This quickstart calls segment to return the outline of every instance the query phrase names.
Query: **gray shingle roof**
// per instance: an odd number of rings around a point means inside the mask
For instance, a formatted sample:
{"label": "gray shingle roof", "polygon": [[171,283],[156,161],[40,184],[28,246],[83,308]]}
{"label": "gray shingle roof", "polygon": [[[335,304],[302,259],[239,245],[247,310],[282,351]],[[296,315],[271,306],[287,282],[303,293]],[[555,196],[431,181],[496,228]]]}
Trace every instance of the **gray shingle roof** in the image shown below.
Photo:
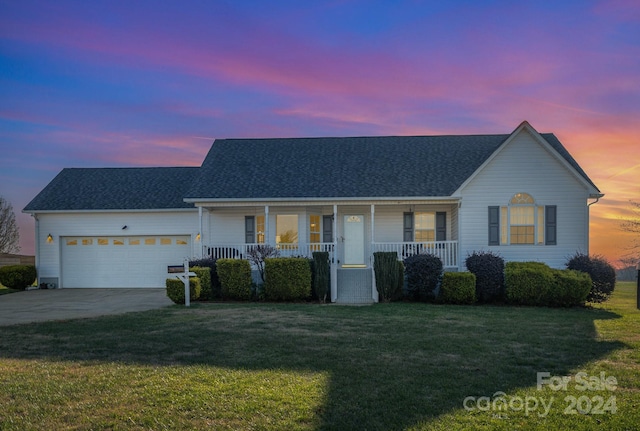
{"label": "gray shingle roof", "polygon": [[[500,146],[511,134],[483,135],[298,138],[276,139],[224,139],[215,141],[201,167],[115,168],[71,168],[63,170],[25,207],[25,211],[167,209],[193,208],[193,203],[185,203],[182,199],[259,199],[423,197],[446,197],[454,193]],[[597,190],[594,184],[553,134],[541,134],[544,139]]]}
{"label": "gray shingle roof", "polygon": [[[185,198],[222,199],[314,198],[401,197],[449,197],[508,138],[509,134],[491,135],[412,136],[328,138],[256,139],[233,139],[215,140],[193,185],[187,193]],[[541,135],[589,181],[585,174],[553,134]]]}
{"label": "gray shingle roof", "polygon": [[199,169],[195,167],[159,167],[155,168],[70,168],[64,169],[25,207],[24,211],[98,210],[147,209],[164,209],[193,208],[193,204],[188,204],[183,201],[184,194],[189,187]]}

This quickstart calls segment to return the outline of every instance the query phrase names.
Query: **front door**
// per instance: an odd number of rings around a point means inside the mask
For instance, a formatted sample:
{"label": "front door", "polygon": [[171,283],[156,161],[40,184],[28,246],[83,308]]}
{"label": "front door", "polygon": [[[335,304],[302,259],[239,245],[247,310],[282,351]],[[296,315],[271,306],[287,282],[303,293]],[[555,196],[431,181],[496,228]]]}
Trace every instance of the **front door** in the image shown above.
{"label": "front door", "polygon": [[364,216],[360,215],[344,215],[344,266],[360,267],[365,266],[364,233]]}

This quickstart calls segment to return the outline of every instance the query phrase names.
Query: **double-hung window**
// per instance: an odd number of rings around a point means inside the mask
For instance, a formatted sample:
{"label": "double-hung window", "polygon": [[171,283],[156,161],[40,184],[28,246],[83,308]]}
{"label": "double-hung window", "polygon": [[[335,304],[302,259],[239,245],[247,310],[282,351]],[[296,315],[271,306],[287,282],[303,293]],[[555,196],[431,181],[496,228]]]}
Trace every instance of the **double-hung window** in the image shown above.
{"label": "double-hung window", "polygon": [[556,245],[556,206],[547,206],[537,205],[533,197],[527,193],[516,193],[506,206],[494,207],[489,207],[489,224],[488,228],[489,236],[489,245]]}

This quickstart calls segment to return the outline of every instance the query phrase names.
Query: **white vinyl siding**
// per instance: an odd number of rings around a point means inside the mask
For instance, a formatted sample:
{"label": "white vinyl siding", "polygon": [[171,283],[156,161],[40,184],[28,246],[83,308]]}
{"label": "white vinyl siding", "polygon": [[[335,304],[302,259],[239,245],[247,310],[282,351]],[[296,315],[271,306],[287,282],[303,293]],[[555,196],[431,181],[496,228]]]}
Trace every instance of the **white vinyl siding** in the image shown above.
{"label": "white vinyl siding", "polygon": [[[460,252],[463,257],[469,252],[487,250],[488,206],[506,206],[515,193],[525,191],[533,196],[538,206],[557,205],[557,246],[553,247],[540,246],[536,244],[517,246],[491,246],[491,250],[498,252],[507,260],[523,261],[528,260],[543,261],[556,268],[563,267],[567,256],[579,251],[588,252],[588,211],[587,207],[588,189],[527,132],[522,131],[486,165],[461,192],[460,223]],[[500,229],[504,229],[503,222]]]}

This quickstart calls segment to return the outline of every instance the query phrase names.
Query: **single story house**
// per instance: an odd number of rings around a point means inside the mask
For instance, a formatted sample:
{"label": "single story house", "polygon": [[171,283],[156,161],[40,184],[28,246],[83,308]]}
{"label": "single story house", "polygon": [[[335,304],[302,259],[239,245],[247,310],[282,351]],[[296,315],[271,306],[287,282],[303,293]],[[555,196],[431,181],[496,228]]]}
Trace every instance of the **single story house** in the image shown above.
{"label": "single story house", "polygon": [[200,167],[110,168],[63,169],[23,210],[36,218],[36,259],[40,281],[61,287],[164,287],[167,266],[181,264],[184,259],[206,256],[246,259],[247,251],[258,244],[272,244],[282,255],[309,256],[316,250],[329,251],[332,264],[331,301],[346,302],[378,301],[372,273],[373,252],[394,250],[400,259],[415,253],[433,253],[441,258],[446,270],[463,271],[465,257],[474,251],[495,251],[508,260],[536,260],[561,268],[567,257],[577,251],[589,252],[589,206],[604,196],[553,134],[539,134],[526,120],[510,134],[482,135],[356,137],[266,139],[217,139]]}

